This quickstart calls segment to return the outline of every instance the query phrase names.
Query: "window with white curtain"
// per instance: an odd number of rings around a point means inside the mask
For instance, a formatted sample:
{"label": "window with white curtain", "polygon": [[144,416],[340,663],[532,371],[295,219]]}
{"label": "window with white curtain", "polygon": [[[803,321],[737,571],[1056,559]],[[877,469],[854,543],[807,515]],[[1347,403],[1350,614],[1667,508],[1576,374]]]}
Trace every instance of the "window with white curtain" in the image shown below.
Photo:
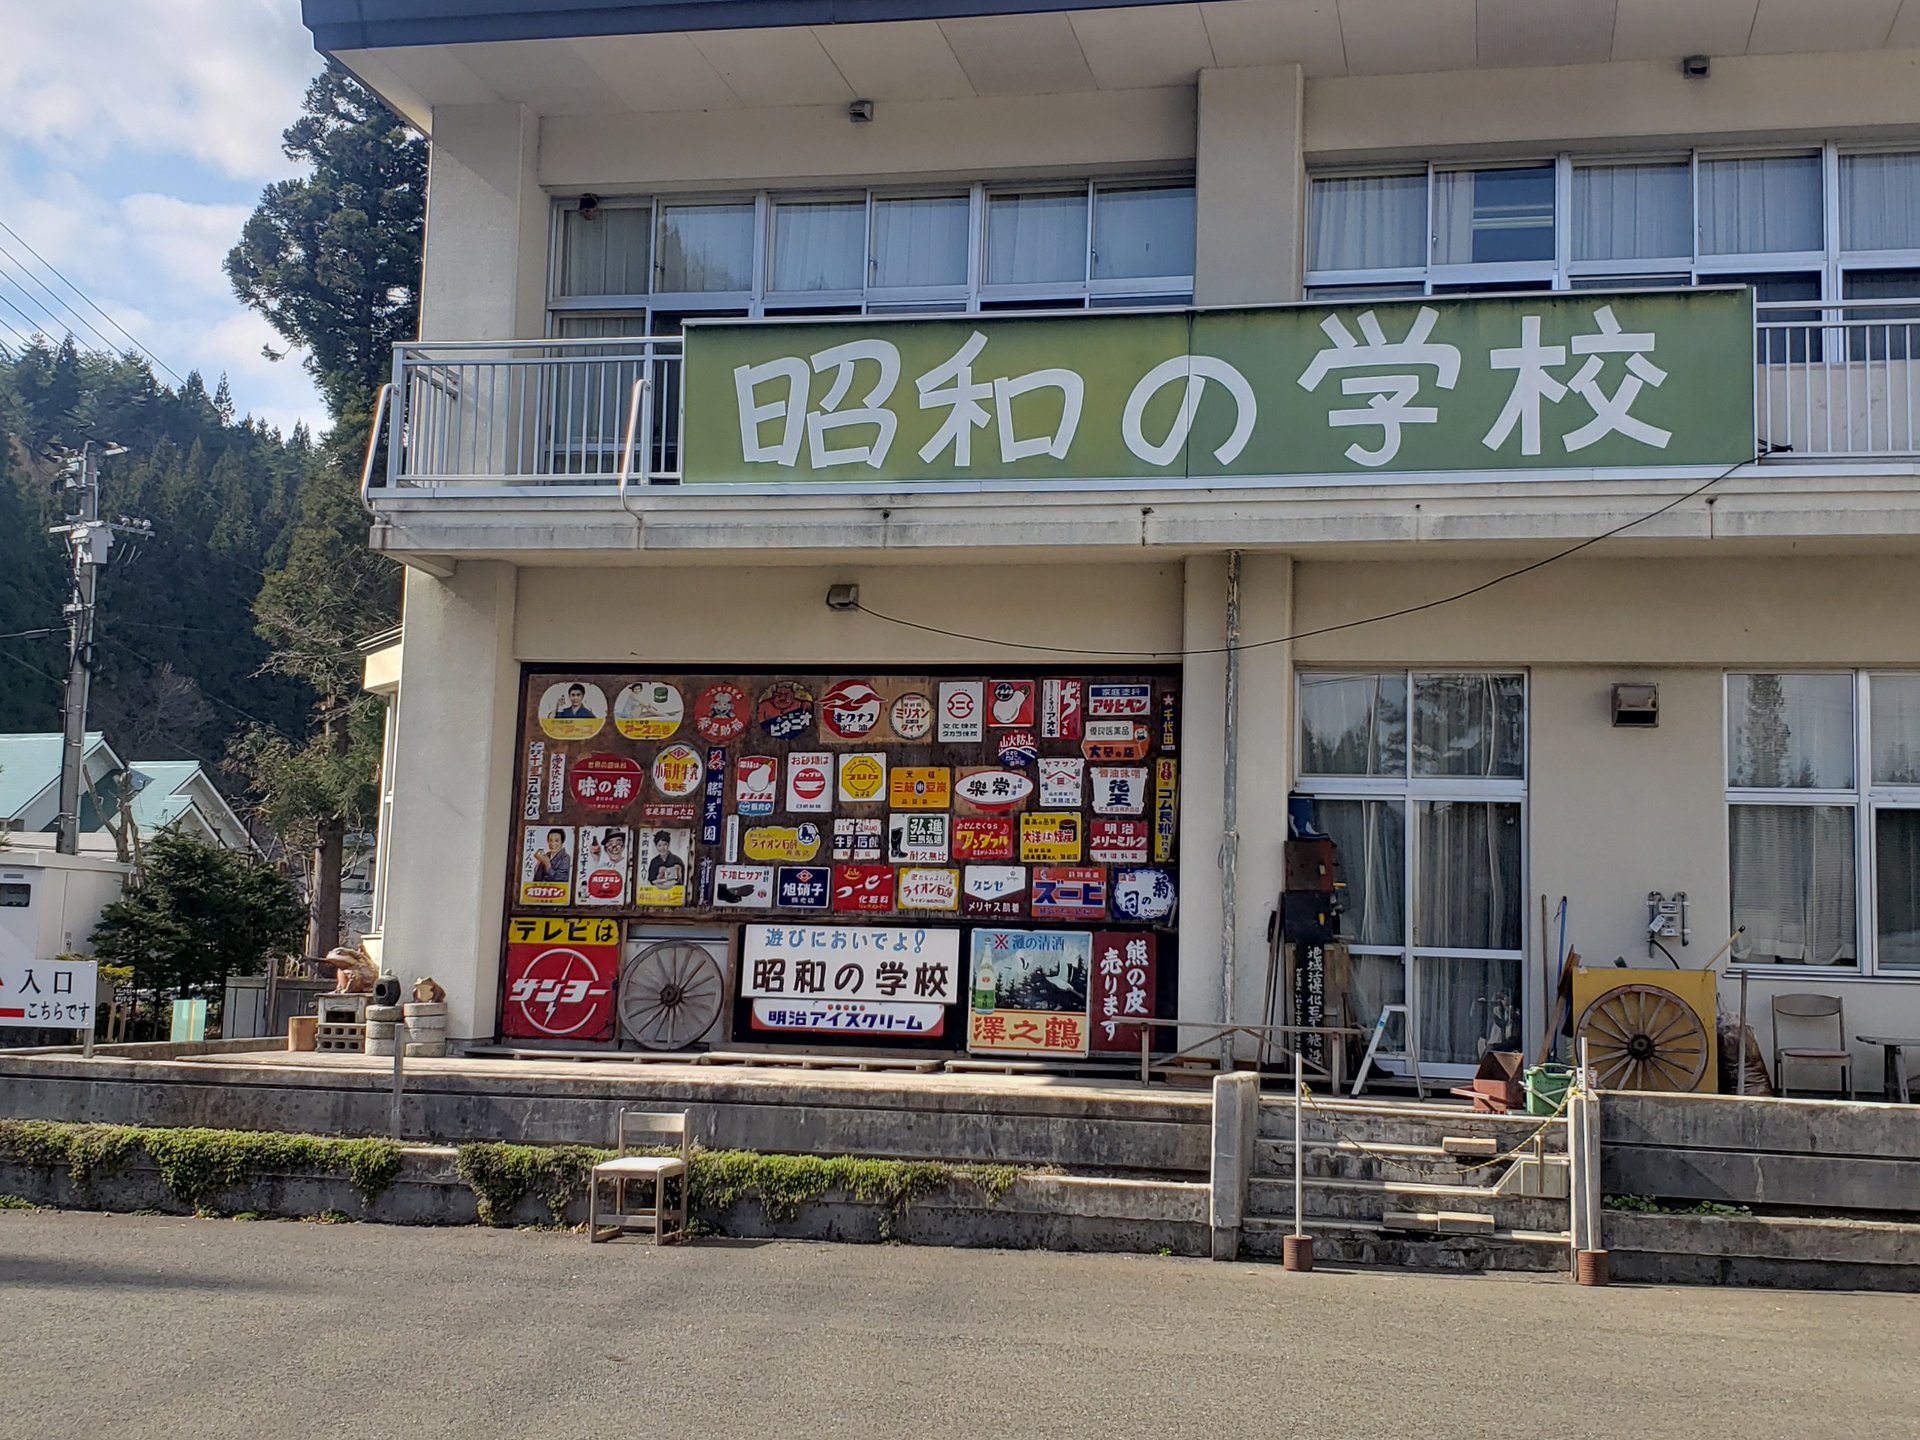
{"label": "window with white curtain", "polygon": [[873,204],[871,284],[879,289],[966,287],[971,204],[969,195],[963,194],[875,197]]}
{"label": "window with white curtain", "polygon": [[1352,955],[1348,1023],[1370,1026],[1384,1004],[1409,1004],[1424,1069],[1465,1071],[1489,1049],[1518,1048],[1523,1033],[1526,677],[1515,673],[1382,671],[1301,673],[1297,679],[1298,790],[1313,797],[1315,823],[1335,841],[1347,902],[1341,928]]}
{"label": "window with white curtain", "polygon": [[1086,279],[1088,260],[1088,194],[1084,187],[1067,190],[1019,191],[989,194],[987,201],[985,283],[990,286],[1078,285]]}
{"label": "window with white curtain", "polygon": [[[1854,358],[1907,358],[1920,340],[1920,311],[1898,303],[1920,299],[1920,152],[1845,148],[1833,144],[1772,153],[1647,156],[1559,155],[1548,161],[1472,167],[1435,164],[1393,172],[1311,175],[1306,286],[1311,299],[1350,300],[1482,290],[1559,290],[1721,284],[1752,284],[1760,301],[1889,302],[1850,310],[1854,318],[1886,320],[1888,329],[1853,333]],[[1817,332],[1770,335],[1766,361],[1819,359]],[[1817,311],[1773,311],[1777,320],[1819,319]]]}
{"label": "window with white curtain", "polygon": [[772,293],[860,291],[865,284],[867,213],[866,198],[778,201],[771,206],[771,254],[767,288]]}
{"label": "window with white curtain", "polygon": [[1573,262],[1682,261],[1691,256],[1692,193],[1691,166],[1685,161],[1672,162],[1575,164],[1572,168],[1570,256]]}
{"label": "window with white curtain", "polygon": [[1409,174],[1320,177],[1312,180],[1309,212],[1311,269],[1319,271],[1373,271],[1421,268],[1427,264],[1428,176],[1425,171]]}
{"label": "window with white curtain", "polygon": [[1698,169],[1698,250],[1701,255],[1744,255],[1789,252],[1817,252],[1823,248],[1822,163],[1819,154],[1701,159]]}
{"label": "window with white curtain", "polygon": [[768,193],[720,199],[603,199],[584,212],[576,201],[555,204],[549,334],[578,334],[581,317],[618,314],[622,333],[670,334],[688,316],[847,313],[925,313],[1034,307],[1077,308],[1180,303],[1192,296],[1195,244],[1194,189],[1190,181],[1132,179],[818,194]]}
{"label": "window with white curtain", "polygon": [[1846,251],[1920,250],[1920,152],[1847,154],[1839,157],[1839,210],[1841,247]]}
{"label": "window with white curtain", "polygon": [[1854,788],[1854,683],[1851,674],[1731,674],[1727,686],[1729,784],[1737,788],[1850,790]]}
{"label": "window with white curtain", "polygon": [[576,207],[562,211],[559,244],[560,254],[555,293],[562,296],[644,295],[652,289],[651,241],[652,213],[649,207],[609,207],[583,212]]}
{"label": "window with white curtain", "polygon": [[[1727,676],[1729,859],[1733,925],[1744,928],[1733,952],[1742,963],[1816,967],[1866,973],[1920,970],[1920,674],[1756,672]],[[1862,913],[1873,919],[1869,942],[1862,950]]]}

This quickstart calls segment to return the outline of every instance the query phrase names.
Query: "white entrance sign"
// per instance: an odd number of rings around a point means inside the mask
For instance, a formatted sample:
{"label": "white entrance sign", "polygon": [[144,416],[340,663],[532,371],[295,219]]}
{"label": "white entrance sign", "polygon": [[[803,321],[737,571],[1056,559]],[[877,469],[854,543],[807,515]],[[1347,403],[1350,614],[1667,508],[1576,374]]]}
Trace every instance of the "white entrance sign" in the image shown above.
{"label": "white entrance sign", "polygon": [[0,961],[0,1027],[44,1029],[94,1029],[97,994],[97,964],[92,961],[48,961],[8,959]]}

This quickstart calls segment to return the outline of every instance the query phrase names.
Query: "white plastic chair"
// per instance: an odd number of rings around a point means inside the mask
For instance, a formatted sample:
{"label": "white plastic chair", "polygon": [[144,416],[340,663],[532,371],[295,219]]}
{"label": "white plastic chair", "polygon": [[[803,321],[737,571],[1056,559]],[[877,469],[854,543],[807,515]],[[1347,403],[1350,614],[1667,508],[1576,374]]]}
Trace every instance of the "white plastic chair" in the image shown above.
{"label": "white plastic chair", "polygon": [[[616,1130],[616,1156],[595,1166],[590,1177],[588,1200],[588,1239],[593,1244],[631,1231],[652,1232],[658,1245],[670,1234],[684,1238],[687,1228],[690,1181],[690,1141],[685,1113],[623,1111],[619,1112]],[[678,1136],[678,1156],[640,1155],[629,1153],[635,1136]],[[651,1207],[637,1212],[629,1209],[626,1189],[631,1182],[652,1181]],[[666,1181],[677,1176],[680,1181],[677,1206],[665,1207]],[[600,1207],[603,1184],[612,1187],[612,1208],[604,1213]]]}

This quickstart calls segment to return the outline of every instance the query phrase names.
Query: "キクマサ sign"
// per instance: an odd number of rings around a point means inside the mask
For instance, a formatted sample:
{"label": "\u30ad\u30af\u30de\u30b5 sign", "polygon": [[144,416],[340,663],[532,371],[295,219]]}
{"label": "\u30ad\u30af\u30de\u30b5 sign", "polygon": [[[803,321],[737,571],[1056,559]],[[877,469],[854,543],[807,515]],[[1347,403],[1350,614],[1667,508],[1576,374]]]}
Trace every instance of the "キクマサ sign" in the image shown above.
{"label": "\u30ad\u30af\u30de\u30b5 sign", "polygon": [[1730,289],[1628,295],[1540,294],[1144,314],[853,321],[779,325],[693,322],[686,337],[684,483],[1206,478],[1601,467],[1730,465],[1753,456],[1752,292]]}

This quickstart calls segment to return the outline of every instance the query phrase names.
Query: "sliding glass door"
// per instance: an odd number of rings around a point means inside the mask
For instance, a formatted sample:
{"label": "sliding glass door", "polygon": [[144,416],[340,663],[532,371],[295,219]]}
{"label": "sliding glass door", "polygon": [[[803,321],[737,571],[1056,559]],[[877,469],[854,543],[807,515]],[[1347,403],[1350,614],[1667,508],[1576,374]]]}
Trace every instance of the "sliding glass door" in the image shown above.
{"label": "sliding glass door", "polygon": [[1384,671],[1301,674],[1298,789],[1315,797],[1316,823],[1336,841],[1348,907],[1341,927],[1351,955],[1349,1023],[1370,1026],[1385,1004],[1409,1005],[1424,1073],[1465,1073],[1488,1050],[1521,1048],[1524,1037],[1525,677],[1509,673]]}

